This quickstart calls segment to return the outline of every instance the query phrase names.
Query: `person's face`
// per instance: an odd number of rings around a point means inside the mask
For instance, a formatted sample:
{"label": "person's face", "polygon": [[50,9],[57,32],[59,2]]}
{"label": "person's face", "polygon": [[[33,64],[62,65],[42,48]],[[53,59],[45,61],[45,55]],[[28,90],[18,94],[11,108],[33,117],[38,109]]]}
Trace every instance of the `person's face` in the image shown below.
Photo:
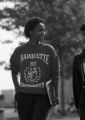
{"label": "person's face", "polygon": [[32,32],[31,30],[31,38],[35,39],[33,40],[38,42],[40,41],[44,41],[43,40],[45,36],[45,25],[43,23],[39,23],[35,28]]}

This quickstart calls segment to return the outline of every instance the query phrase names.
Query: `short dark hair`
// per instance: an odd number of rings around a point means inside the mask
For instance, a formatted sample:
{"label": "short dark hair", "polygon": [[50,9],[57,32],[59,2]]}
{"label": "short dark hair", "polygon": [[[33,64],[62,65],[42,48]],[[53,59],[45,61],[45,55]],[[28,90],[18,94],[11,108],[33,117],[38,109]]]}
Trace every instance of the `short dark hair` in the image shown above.
{"label": "short dark hair", "polygon": [[80,31],[85,31],[85,24],[82,24],[80,28]]}
{"label": "short dark hair", "polygon": [[30,31],[34,30],[39,23],[45,23],[45,22],[42,18],[38,17],[33,17],[29,18],[29,19],[25,26],[24,33],[27,38],[31,37],[30,36]]}

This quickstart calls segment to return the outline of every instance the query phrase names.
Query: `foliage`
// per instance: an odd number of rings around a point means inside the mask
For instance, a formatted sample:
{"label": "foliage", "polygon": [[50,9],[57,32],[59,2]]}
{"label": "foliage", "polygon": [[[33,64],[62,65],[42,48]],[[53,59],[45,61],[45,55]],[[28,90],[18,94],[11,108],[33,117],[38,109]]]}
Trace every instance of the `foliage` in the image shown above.
{"label": "foliage", "polygon": [[57,51],[60,59],[61,65],[61,73],[63,76],[63,77],[67,78],[71,76],[72,67],[72,63],[74,55],[80,50],[83,45],[83,42],[82,37],[79,32],[79,28],[84,18],[83,11],[82,13],[82,8],[80,2],[80,0],[18,0],[18,2],[15,1],[15,5],[14,8],[6,8],[0,11],[1,21],[5,20],[5,24],[3,24],[0,26],[8,30],[17,29],[19,30],[19,35],[24,34],[18,29],[22,26],[23,28],[29,18],[30,17],[35,16],[39,16],[45,19],[47,32],[46,38],[46,42],[47,42],[53,45]]}

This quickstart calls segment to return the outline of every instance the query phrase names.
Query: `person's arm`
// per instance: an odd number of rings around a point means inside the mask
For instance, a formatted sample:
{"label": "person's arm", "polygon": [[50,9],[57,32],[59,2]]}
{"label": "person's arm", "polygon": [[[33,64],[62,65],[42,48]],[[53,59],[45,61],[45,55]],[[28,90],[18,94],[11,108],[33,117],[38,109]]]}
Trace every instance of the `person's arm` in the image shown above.
{"label": "person's arm", "polygon": [[[59,58],[55,50],[54,53],[52,60],[51,73],[51,77],[53,84],[55,92],[55,100],[57,103],[58,105],[59,101],[58,90],[58,85],[60,77],[60,63]],[[56,104],[56,103],[55,102],[55,104]]]}
{"label": "person's arm", "polygon": [[18,74],[16,74],[12,72],[11,73],[13,82],[15,89],[16,92],[18,92],[20,88],[18,81]]}
{"label": "person's arm", "polygon": [[19,60],[18,56],[20,56],[16,53],[18,52],[15,50],[10,59],[10,66],[12,78],[15,89],[15,90],[17,93],[20,87],[18,82],[18,78],[19,68],[19,61],[18,63]]}

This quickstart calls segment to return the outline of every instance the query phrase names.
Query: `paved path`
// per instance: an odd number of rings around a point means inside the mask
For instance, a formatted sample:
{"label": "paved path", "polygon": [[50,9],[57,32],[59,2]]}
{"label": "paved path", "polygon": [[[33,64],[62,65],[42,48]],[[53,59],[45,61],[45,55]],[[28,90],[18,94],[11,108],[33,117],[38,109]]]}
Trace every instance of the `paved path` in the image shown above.
{"label": "paved path", "polygon": [[7,118],[12,118],[15,117],[13,118],[18,117],[17,111],[16,113],[14,110],[15,109],[6,109],[4,112],[4,116]]}
{"label": "paved path", "polygon": [[66,117],[54,118],[52,117],[47,120],[80,120],[78,116],[73,117],[69,116],[64,116]]}
{"label": "paved path", "polygon": [[65,118],[53,119],[51,120],[79,120],[79,117],[63,117]]}
{"label": "paved path", "polygon": [[[69,117],[62,119],[58,119],[59,120],[81,120],[78,118],[70,118]],[[56,120],[57,120],[57,119],[56,119]]]}
{"label": "paved path", "polygon": [[[18,116],[17,112],[14,111],[14,109],[7,109],[4,111],[4,115],[6,119],[10,118],[18,118]],[[79,120],[79,117],[77,116],[67,116],[63,117],[55,118],[57,117],[53,118],[55,117],[51,117],[48,119],[46,120]],[[10,119],[10,120],[11,120],[12,119]],[[16,120],[17,119],[15,119],[15,120]]]}
{"label": "paved path", "polygon": [[78,117],[74,118],[75,117],[72,118],[67,117],[60,119],[61,118],[57,119],[50,119],[53,120],[80,120]]}

